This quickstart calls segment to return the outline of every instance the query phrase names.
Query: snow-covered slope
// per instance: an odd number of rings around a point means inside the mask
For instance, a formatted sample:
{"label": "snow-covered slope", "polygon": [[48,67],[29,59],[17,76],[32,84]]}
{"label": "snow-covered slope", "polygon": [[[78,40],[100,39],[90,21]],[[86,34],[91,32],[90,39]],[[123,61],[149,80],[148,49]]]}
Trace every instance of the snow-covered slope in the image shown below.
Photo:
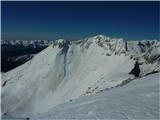
{"label": "snow-covered slope", "polygon": [[137,59],[140,63],[141,75],[144,75],[155,71],[159,71],[160,67],[160,59],[159,51],[160,45],[159,41],[148,41],[150,45],[146,44],[148,42],[143,40],[140,46],[139,42],[133,41],[126,42],[122,39],[111,38],[101,35],[97,36],[93,37],[82,40],[76,41],[68,41],[61,39],[56,41],[50,46],[38,54],[34,56],[34,58],[26,63],[2,75],[2,114],[10,116],[28,116],[40,114],[44,113],[55,106],[69,101],[78,98],[78,97],[92,94],[111,88],[118,86],[126,80],[130,80],[134,78],[134,75],[127,74],[134,68],[134,64]]}
{"label": "snow-covered slope", "polygon": [[150,75],[149,75],[139,79],[139,78],[129,83],[124,86],[113,89],[96,94],[92,96],[82,97],[75,100],[74,101],[59,105],[54,108],[51,109],[47,112],[41,115],[36,116],[37,118],[64,119],[108,119],[106,120],[115,119],[127,119],[125,120],[141,119],[158,120],[160,111],[159,107],[159,86],[160,78],[159,80],[160,74],[158,73]]}

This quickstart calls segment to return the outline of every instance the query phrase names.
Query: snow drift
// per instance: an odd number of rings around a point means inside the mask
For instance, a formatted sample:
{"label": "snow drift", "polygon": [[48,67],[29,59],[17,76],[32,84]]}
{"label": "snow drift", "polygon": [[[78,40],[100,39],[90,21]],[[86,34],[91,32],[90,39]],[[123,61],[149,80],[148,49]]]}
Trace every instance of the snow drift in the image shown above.
{"label": "snow drift", "polygon": [[160,42],[155,40],[151,41],[146,40],[142,41],[124,41],[123,39],[119,39],[107,37],[102,35],[92,37],[81,40],[75,41],[69,41],[61,39],[55,42],[47,48],[39,53],[40,54],[35,55],[33,59],[18,67],[2,75],[2,114],[15,117],[15,116],[19,116],[23,117],[42,114],[46,112],[57,105],[67,102],[82,96],[94,94],[104,90],[112,88],[122,84],[126,80],[135,78],[133,75],[128,74],[134,67],[135,62],[138,61],[140,64],[140,75],[142,76],[149,73],[159,71],[160,69],[160,53],[159,55]]}

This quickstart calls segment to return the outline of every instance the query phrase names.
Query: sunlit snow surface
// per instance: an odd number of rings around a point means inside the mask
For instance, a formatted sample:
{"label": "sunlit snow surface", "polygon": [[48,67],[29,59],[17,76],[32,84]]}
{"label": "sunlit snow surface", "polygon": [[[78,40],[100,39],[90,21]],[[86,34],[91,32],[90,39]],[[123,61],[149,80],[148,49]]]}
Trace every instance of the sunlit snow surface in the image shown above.
{"label": "sunlit snow surface", "polygon": [[160,80],[159,77],[160,73],[156,73],[139,79],[136,79],[133,81],[124,86],[101,92],[91,96],[88,96],[77,99],[74,101],[64,104],[58,106],[50,110],[46,113],[42,115],[41,114],[42,118],[47,118],[68,119],[72,119],[76,118],[83,119],[156,119],[158,120],[160,111],[159,100],[159,84]]}
{"label": "sunlit snow surface", "polygon": [[[137,41],[128,41],[128,51],[125,50],[125,42],[121,39],[110,38],[105,36],[101,35],[82,40],[69,43],[62,39],[57,41],[52,45],[47,48],[39,53],[40,54],[35,55],[33,59],[18,67],[6,73],[2,73],[2,112],[3,116],[10,117],[32,117],[44,115],[49,117],[51,115],[49,113],[53,111],[54,118],[62,116],[55,111],[51,109],[60,104],[67,103],[65,102],[73,101],[83,96],[93,95],[97,96],[98,94],[101,95],[103,90],[110,89],[108,92],[113,90],[109,88],[115,87],[119,85],[126,80],[133,80],[135,76],[127,74],[133,69],[135,62],[137,58],[141,64],[140,66],[141,70],[141,76],[142,76],[153,71],[159,71],[160,67],[159,52],[160,45],[159,41],[142,41],[143,45],[137,45],[140,43]],[[103,104],[104,102],[108,100],[108,104],[107,112],[109,108],[112,112],[112,105],[119,107],[118,105],[127,103],[132,102],[132,94],[135,99],[134,101],[139,100],[143,98],[149,98],[146,96],[136,97],[139,93],[135,93],[135,96],[132,92],[126,93],[127,98],[125,103],[121,103],[120,101],[125,98],[125,89],[122,93],[123,97],[119,96],[114,96],[113,99],[115,98],[115,102],[109,97],[104,101],[100,100],[102,103],[98,103],[102,108],[99,107],[99,111],[104,111]],[[93,113],[83,113],[83,108],[77,106],[77,115],[79,110],[82,111],[82,116],[80,113],[78,117],[96,117],[95,111],[98,111],[98,107],[91,105],[84,109],[93,109]],[[124,117],[121,112],[121,116],[113,108],[113,113],[105,113],[105,116],[101,115],[101,112],[99,117],[105,118],[107,115],[109,119],[114,113],[113,116]],[[149,112],[145,112],[143,117],[149,116],[158,116],[157,111],[158,109],[153,108],[153,114]],[[156,85],[152,88],[158,90],[155,86],[159,84],[154,84],[158,79],[158,75],[157,75],[151,84]],[[145,101],[152,106],[152,104],[158,106],[155,101]],[[64,111],[63,118],[68,115],[69,110],[65,111],[65,108]],[[153,90],[146,87],[147,83],[141,86],[146,88],[143,90]],[[135,115],[139,115],[136,110],[129,113]],[[143,105],[142,103],[134,102],[132,104]],[[69,114],[75,118],[74,113],[76,110]],[[108,96],[112,96],[112,93],[108,93]],[[92,96],[89,96],[88,99],[92,99]],[[67,46],[61,44],[64,42]],[[156,96],[154,100],[158,99],[158,94],[156,99]],[[124,90],[119,89],[119,92]],[[150,91],[146,91],[147,94]],[[88,100],[88,102],[94,100]],[[138,110],[142,112],[142,109]],[[60,109],[58,107],[57,111]],[[145,106],[147,107],[147,103]],[[124,108],[124,110],[128,108]]]}
{"label": "sunlit snow surface", "polygon": [[[139,78],[132,81],[124,86],[118,87],[89,96],[81,97],[77,99],[67,103],[59,105],[53,108],[48,110],[48,112],[41,114],[37,116],[30,117],[31,120],[37,120],[39,119],[44,120],[51,119],[49,120],[58,119],[85,119],[83,120],[90,119],[105,119],[110,120],[112,119],[117,120],[122,119],[131,120],[135,119],[152,120],[158,120],[159,118],[159,111],[160,113],[159,104],[159,93],[160,91],[159,86],[160,84],[159,73],[154,73],[156,74],[149,75],[142,78]],[[15,117],[7,117],[10,118],[10,119]],[[6,116],[5,120],[8,120]],[[17,120],[19,119],[15,119],[13,120]],[[24,117],[19,117],[22,118]]]}

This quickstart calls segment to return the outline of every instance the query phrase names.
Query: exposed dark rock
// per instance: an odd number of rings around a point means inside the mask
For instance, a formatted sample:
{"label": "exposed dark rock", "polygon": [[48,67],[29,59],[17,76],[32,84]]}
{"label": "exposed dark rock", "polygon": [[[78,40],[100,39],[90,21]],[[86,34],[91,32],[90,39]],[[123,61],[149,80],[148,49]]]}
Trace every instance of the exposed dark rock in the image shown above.
{"label": "exposed dark rock", "polygon": [[123,82],[115,87],[120,87],[125,85],[132,81],[134,79],[129,79],[131,78],[127,79],[123,81],[121,81]]}
{"label": "exposed dark rock", "polygon": [[8,80],[4,81],[4,84],[3,82],[2,87],[4,87],[6,85],[7,81]]}
{"label": "exposed dark rock", "polygon": [[67,52],[69,48],[70,41],[61,41],[63,42],[59,43],[59,48],[62,48],[62,55],[63,53],[67,53]]}
{"label": "exposed dark rock", "polygon": [[99,40],[96,42],[98,46],[103,47],[103,41],[102,43],[101,39],[97,39]]}
{"label": "exposed dark rock", "polygon": [[3,114],[5,115],[9,114],[8,113],[8,111]]}
{"label": "exposed dark rock", "polygon": [[93,42],[88,42],[85,46],[86,49],[88,49],[92,43]]}
{"label": "exposed dark rock", "polygon": [[140,42],[138,44],[139,48],[140,46],[141,52],[145,52],[145,45]]}
{"label": "exposed dark rock", "polygon": [[125,50],[128,51],[127,41],[125,41]]}
{"label": "exposed dark rock", "polygon": [[111,54],[107,53],[106,52],[106,56],[111,56]]}
{"label": "exposed dark rock", "polygon": [[130,55],[130,59],[133,59],[133,55]]}
{"label": "exposed dark rock", "polygon": [[135,77],[139,77],[140,73],[140,69],[138,61],[137,60],[134,67],[129,74],[133,74]]}
{"label": "exposed dark rock", "polygon": [[27,117],[26,120],[30,120],[31,119]]}
{"label": "exposed dark rock", "polygon": [[147,54],[144,55],[145,60],[149,63],[153,63],[157,61],[160,61],[160,54],[155,55],[151,56],[150,56]]}
{"label": "exposed dark rock", "polygon": [[68,49],[69,49],[70,41],[64,40],[60,42],[59,43],[58,45],[60,46],[58,46],[61,50],[61,55],[64,55],[64,65],[63,63],[64,75],[63,76],[67,75],[66,74],[66,60]]}
{"label": "exposed dark rock", "polygon": [[151,45],[150,41],[147,41],[146,43],[147,47],[150,47]]}
{"label": "exposed dark rock", "polygon": [[146,74],[146,75],[155,74],[153,73],[158,73],[160,71],[152,71],[152,72]]}

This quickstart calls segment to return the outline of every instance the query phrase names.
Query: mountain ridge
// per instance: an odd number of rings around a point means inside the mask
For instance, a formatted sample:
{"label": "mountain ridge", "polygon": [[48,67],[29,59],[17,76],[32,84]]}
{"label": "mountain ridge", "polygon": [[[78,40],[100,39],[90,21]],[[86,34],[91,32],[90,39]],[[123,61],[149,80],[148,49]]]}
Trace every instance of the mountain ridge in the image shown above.
{"label": "mountain ridge", "polygon": [[126,46],[126,42],[121,39],[116,39],[108,37],[100,36],[93,36],[95,37],[88,38],[84,40],[76,41],[57,40],[51,45],[39,53],[34,56],[31,60],[20,66],[6,73],[2,74],[2,84],[5,83],[2,89],[2,113],[5,114],[6,113],[11,116],[19,115],[20,116],[26,116],[35,115],[43,113],[57,105],[64,103],[82,96],[95,94],[99,91],[117,86],[127,79],[133,79],[135,76],[128,74],[134,67],[135,62],[138,61],[140,64],[140,76],[143,76],[149,73],[160,70],[160,53],[159,55],[160,41],[149,41],[150,46],[146,41],[141,41],[142,45],[138,45],[140,42],[127,41],[127,48]]}

